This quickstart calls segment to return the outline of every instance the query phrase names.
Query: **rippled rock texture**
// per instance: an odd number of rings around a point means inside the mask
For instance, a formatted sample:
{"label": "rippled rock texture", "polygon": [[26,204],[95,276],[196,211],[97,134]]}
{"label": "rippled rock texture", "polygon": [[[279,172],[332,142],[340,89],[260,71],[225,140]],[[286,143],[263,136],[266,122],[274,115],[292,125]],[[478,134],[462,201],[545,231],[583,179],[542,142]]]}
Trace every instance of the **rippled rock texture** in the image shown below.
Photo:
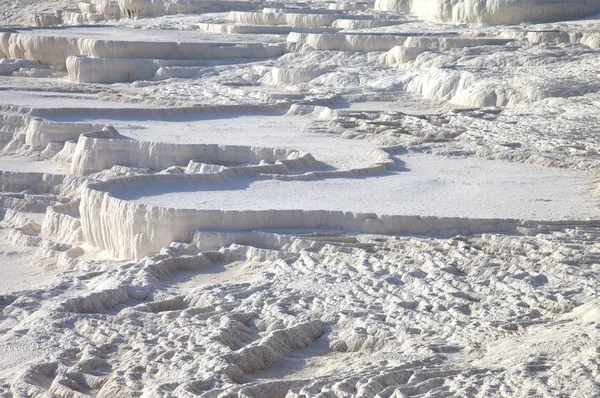
{"label": "rippled rock texture", "polygon": [[0,352],[0,395],[20,397],[334,397],[599,396],[600,246],[600,211],[597,186],[600,169],[600,60],[599,1],[461,0],[294,1],[98,0],[74,3],[69,0],[0,2]]}

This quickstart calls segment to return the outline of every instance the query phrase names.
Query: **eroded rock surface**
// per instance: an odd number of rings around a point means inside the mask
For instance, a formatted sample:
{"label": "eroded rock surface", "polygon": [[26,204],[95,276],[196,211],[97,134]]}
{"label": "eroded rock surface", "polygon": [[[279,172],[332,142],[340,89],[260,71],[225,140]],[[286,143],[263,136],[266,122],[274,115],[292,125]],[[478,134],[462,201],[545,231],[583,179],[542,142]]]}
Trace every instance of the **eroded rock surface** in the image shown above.
{"label": "eroded rock surface", "polygon": [[598,1],[448,0],[309,1],[303,2],[121,0],[0,2],[0,395],[22,397],[232,397],[599,396],[600,216],[597,185],[600,168],[600,41]]}

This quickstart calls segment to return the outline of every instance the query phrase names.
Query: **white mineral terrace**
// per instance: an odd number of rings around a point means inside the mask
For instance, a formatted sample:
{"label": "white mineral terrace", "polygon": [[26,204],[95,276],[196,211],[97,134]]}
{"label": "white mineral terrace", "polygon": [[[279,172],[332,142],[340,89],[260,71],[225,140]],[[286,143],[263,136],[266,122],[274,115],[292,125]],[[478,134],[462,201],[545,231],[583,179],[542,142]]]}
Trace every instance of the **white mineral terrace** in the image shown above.
{"label": "white mineral terrace", "polygon": [[454,159],[433,155],[411,154],[397,157],[398,169],[381,175],[323,179],[304,181],[285,181],[269,179],[236,178],[225,182],[202,183],[192,182],[147,182],[139,185],[121,186],[109,192],[115,197],[138,203],[171,208],[225,210],[340,210],[358,213],[375,213],[393,215],[425,215],[450,217],[504,218],[546,220],[600,218],[600,210],[591,191],[591,174],[536,166],[477,159],[461,158]]}
{"label": "white mineral terrace", "polygon": [[81,122],[97,122],[115,126],[122,135],[131,139],[165,143],[210,144],[216,143],[228,145],[239,145],[271,147],[301,150],[313,154],[322,164],[321,168],[349,169],[359,167],[365,167],[373,163],[368,154],[378,146],[366,141],[353,142],[342,140],[333,135],[316,132],[310,129],[312,118],[308,116],[285,115],[281,112],[265,110],[251,111],[243,110],[228,112],[217,112],[182,115],[151,116],[130,114],[118,117],[100,114],[93,117],[84,114],[80,116],[62,116],[50,117],[51,120],[67,120]]}
{"label": "white mineral terrace", "polygon": [[202,0],[0,0],[0,397],[139,398],[203,397],[210,398],[600,397],[600,186],[600,0],[310,0],[306,1]]}

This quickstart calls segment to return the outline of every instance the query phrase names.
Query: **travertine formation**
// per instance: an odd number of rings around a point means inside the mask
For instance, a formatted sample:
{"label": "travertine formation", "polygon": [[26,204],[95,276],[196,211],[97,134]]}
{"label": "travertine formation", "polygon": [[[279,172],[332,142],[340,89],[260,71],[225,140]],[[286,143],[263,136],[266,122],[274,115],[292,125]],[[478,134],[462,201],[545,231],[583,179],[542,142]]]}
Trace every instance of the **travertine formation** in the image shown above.
{"label": "travertine formation", "polygon": [[425,20],[440,22],[473,23],[492,25],[501,24],[516,24],[524,22],[539,22],[579,18],[595,14],[600,11],[600,1],[594,0],[578,0],[574,1],[562,0],[539,1],[535,0],[448,0],[444,1],[436,0],[376,0],[375,8],[379,10],[403,12],[411,13]]}
{"label": "travertine formation", "polygon": [[20,397],[329,397],[600,396],[599,356],[600,286],[600,211],[597,186],[600,169],[600,58],[599,1],[467,0],[288,1],[214,0],[95,0],[87,2],[25,0],[0,6],[0,395]]}

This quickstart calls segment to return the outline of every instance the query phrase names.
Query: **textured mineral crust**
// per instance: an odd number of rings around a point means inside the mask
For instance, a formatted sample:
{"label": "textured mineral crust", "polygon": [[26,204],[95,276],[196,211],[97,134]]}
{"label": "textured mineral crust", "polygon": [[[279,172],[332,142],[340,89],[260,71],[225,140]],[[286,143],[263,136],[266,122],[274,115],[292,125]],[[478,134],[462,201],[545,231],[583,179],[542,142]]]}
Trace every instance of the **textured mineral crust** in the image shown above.
{"label": "textured mineral crust", "polygon": [[600,0],[319,0],[297,1],[213,0],[18,0],[0,0],[0,396],[22,397],[391,398],[410,397],[600,397],[600,190]]}

